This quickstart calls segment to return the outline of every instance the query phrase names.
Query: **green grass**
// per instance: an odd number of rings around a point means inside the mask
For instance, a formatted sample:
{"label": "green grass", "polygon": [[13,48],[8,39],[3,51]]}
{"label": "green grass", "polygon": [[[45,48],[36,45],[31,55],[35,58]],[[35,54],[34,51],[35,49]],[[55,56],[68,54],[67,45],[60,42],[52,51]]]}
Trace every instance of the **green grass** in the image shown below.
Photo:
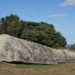
{"label": "green grass", "polygon": [[0,75],[75,75],[75,62],[71,62],[73,63],[66,63],[54,65],[43,65],[29,64],[12,64],[4,63],[0,63]]}
{"label": "green grass", "polygon": [[29,65],[25,64],[27,65],[21,64],[15,65],[19,68],[23,68],[32,69],[32,72],[31,73],[33,73],[34,70],[35,72],[35,74],[32,74],[30,75],[35,75],[36,74],[37,75],[67,75],[65,74],[71,75],[75,75],[75,63],[73,62],[71,63],[66,63],[54,65],[35,65],[27,64]]}

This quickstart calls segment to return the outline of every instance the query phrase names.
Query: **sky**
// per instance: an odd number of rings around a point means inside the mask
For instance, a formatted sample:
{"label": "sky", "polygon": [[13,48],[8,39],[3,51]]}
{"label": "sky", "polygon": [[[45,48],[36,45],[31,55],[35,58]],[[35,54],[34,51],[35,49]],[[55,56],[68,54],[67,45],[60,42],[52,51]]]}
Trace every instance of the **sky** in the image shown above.
{"label": "sky", "polygon": [[40,21],[46,22],[50,24],[53,24],[54,25],[56,30],[60,32],[61,32],[61,33],[67,40],[68,44],[72,44],[75,43],[75,0],[0,0],[0,18],[4,17],[11,14],[15,14],[19,16],[22,20],[29,21],[38,22],[42,22]]}

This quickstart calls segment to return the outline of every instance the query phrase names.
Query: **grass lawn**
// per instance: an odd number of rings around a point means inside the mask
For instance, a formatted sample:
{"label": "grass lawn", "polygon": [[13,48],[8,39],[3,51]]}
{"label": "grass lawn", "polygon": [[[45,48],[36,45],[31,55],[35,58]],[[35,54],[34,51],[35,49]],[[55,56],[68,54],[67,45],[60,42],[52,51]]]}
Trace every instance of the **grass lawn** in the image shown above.
{"label": "grass lawn", "polygon": [[29,65],[25,64],[14,64],[4,63],[0,63],[0,75],[75,75],[75,63],[74,62],[72,63],[61,64],[55,65],[39,65],[27,64]]}

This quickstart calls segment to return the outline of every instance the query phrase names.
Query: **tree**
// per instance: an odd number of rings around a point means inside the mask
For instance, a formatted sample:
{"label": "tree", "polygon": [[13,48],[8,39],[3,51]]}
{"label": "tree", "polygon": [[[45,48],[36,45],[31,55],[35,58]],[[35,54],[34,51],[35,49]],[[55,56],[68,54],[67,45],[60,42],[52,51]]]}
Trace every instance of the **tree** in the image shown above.
{"label": "tree", "polygon": [[69,48],[72,50],[75,50],[75,43],[71,45],[70,46]]}
{"label": "tree", "polygon": [[12,15],[6,16],[6,17],[1,19],[2,21],[2,25],[0,25],[0,34],[7,34],[20,38],[31,41],[39,43],[50,47],[56,48],[65,47],[67,43],[66,42],[65,36],[64,38],[63,36],[60,32],[56,32],[56,31],[53,24],[50,24],[43,22],[38,23],[34,22],[29,22],[21,20],[20,19],[17,15],[10,14]]}

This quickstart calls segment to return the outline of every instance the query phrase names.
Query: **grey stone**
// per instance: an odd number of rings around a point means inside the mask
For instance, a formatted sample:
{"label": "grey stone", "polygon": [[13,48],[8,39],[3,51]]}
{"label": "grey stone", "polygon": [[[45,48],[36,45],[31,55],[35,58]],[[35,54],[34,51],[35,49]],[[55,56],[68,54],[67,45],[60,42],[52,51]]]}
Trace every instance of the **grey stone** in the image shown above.
{"label": "grey stone", "polygon": [[3,34],[1,35],[0,36],[0,62],[4,61],[9,62],[19,62],[28,63],[43,64],[56,64],[64,62],[67,62],[75,60],[75,52],[74,52],[67,50],[60,50],[62,49],[59,50],[53,49],[49,47],[39,44],[32,42],[27,41],[22,39],[15,38],[15,37],[4,34]]}

